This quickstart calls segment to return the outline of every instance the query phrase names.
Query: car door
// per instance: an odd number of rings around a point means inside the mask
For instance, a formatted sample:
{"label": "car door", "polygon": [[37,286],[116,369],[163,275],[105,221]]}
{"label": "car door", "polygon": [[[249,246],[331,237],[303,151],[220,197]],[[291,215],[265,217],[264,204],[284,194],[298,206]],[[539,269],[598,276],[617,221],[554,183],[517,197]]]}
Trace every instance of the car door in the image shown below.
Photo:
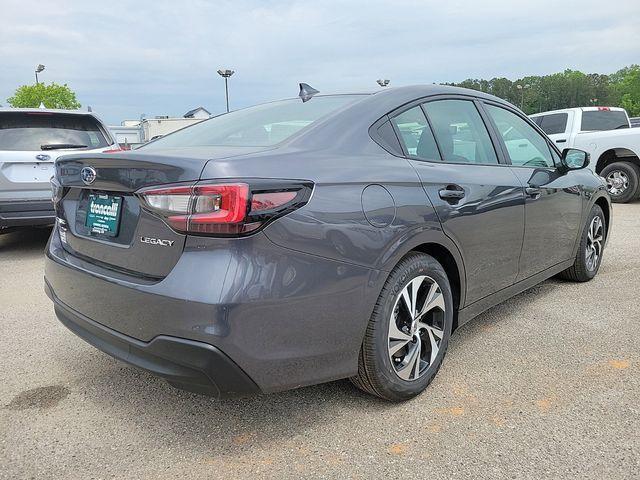
{"label": "car door", "polygon": [[442,97],[423,104],[416,104],[392,117],[392,123],[402,141],[405,154],[418,173],[425,190],[440,220],[444,233],[455,242],[463,257],[467,280],[466,302],[469,304],[513,284],[516,278],[524,228],[524,194],[522,185],[509,167],[501,164],[489,132],[474,101],[468,98]]}
{"label": "car door", "polygon": [[484,107],[500,137],[502,147],[512,166],[513,171],[521,181],[525,189],[525,233],[517,281],[521,280],[567,260],[572,257],[580,229],[583,203],[581,189],[576,176],[559,168],[559,154],[550,144],[547,138],[535,129],[530,120],[515,110],[496,103],[485,102]]}

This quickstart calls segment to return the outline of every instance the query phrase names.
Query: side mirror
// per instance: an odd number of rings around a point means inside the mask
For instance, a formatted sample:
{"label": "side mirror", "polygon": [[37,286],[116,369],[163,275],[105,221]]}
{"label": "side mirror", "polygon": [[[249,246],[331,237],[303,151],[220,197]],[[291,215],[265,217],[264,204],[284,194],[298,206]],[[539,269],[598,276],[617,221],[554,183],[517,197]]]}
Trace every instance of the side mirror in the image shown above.
{"label": "side mirror", "polygon": [[590,161],[590,154],[584,151],[577,149],[567,148],[562,151],[561,162],[562,160],[562,166],[567,170],[576,170],[584,168],[588,166]]}

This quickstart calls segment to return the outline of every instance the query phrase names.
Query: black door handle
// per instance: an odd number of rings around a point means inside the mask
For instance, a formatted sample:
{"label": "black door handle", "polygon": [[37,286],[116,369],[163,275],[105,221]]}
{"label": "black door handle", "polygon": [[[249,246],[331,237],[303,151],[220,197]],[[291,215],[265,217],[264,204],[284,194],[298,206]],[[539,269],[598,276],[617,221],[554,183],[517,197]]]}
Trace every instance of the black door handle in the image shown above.
{"label": "black door handle", "polygon": [[567,139],[559,139],[555,141],[557,142],[555,143],[566,143]]}
{"label": "black door handle", "polygon": [[534,199],[539,197],[541,195],[541,191],[539,188],[535,187],[526,187],[525,190],[526,194]]}
{"label": "black door handle", "polygon": [[458,200],[463,198],[466,194],[463,188],[457,185],[448,185],[446,188],[439,190],[439,195],[441,199],[446,200]]}

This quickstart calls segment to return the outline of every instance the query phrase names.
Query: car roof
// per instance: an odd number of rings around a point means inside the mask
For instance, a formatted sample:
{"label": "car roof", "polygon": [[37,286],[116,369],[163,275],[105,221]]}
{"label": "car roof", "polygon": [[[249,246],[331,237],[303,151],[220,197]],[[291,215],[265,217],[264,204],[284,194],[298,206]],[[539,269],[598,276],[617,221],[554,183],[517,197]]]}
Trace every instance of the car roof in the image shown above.
{"label": "car roof", "polygon": [[77,110],[56,109],[42,108],[22,108],[4,107],[0,107],[0,112],[5,113],[5,112],[12,113],[10,112],[23,113],[58,113],[65,114],[82,115],[86,115],[95,116],[92,112]]}
{"label": "car roof", "polygon": [[552,114],[564,113],[580,111],[597,111],[601,110],[614,111],[625,111],[625,109],[620,107],[593,106],[592,106],[587,107],[575,107],[542,112],[531,114],[530,117],[546,116]]}

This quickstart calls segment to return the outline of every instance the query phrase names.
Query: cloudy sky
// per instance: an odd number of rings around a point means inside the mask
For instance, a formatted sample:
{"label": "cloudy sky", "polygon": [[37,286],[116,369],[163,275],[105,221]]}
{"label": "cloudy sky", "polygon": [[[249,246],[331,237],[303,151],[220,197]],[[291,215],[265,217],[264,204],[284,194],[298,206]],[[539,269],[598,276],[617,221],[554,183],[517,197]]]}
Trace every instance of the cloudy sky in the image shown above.
{"label": "cloudy sky", "polygon": [[179,115],[200,104],[215,113],[224,110],[224,83],[215,71],[222,66],[237,70],[230,83],[231,107],[238,107],[297,94],[297,82],[304,81],[324,92],[374,90],[376,78],[390,78],[392,85],[455,81],[471,77],[518,76],[553,73],[568,68],[608,74],[626,65],[640,62],[640,0],[435,1],[235,0],[128,1],[60,0],[56,1],[0,0],[0,105],[20,85],[34,82],[33,68],[39,63],[47,65],[40,80],[70,84],[84,108],[89,105],[110,124],[119,124],[121,120],[165,114]]}

